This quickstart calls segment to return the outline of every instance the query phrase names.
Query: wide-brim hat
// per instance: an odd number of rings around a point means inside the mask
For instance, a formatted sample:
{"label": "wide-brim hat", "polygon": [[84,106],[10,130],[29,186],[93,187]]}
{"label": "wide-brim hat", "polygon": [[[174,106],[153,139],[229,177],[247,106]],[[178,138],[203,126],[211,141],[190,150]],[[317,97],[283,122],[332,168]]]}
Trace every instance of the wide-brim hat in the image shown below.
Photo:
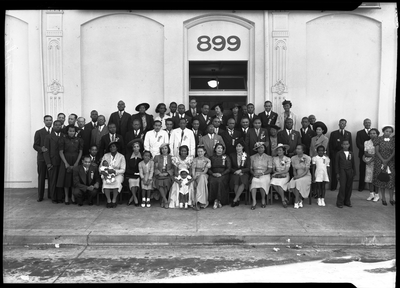
{"label": "wide-brim hat", "polygon": [[257,151],[259,147],[260,148],[262,146],[264,146],[265,150],[267,148],[269,144],[265,142],[256,142],[253,148],[254,151]]}
{"label": "wide-brim hat", "polygon": [[159,148],[161,149],[162,148],[166,146],[169,146],[169,143],[165,143],[161,144]]}
{"label": "wide-brim hat", "polygon": [[108,150],[110,150],[110,148],[112,144],[116,144],[118,150],[121,146],[119,145],[121,145],[119,141],[112,141],[108,144],[107,149]]}
{"label": "wide-brim hat", "polygon": [[324,131],[323,134],[326,134],[328,130],[326,125],[322,122],[320,121],[318,121],[313,124],[313,129],[315,132],[318,127],[319,127]]}
{"label": "wide-brim hat", "polygon": [[211,110],[215,110],[215,109],[217,106],[221,108],[221,111],[223,111],[223,104],[224,103],[220,102],[218,103],[213,106],[212,106]]}
{"label": "wide-brim hat", "polygon": [[143,139],[141,138],[136,138],[138,139],[134,139],[128,142],[126,146],[128,148],[133,147],[133,144],[136,143],[140,143],[138,144],[143,145]]}
{"label": "wide-brim hat", "polygon": [[286,149],[290,148],[290,146],[286,144],[278,143],[278,145],[272,150],[275,150],[279,148],[283,148],[284,150],[288,150]]}
{"label": "wide-brim hat", "polygon": [[[164,105],[165,107],[165,109],[167,109],[165,104],[163,103],[159,103],[156,108],[155,111],[157,113],[159,113],[159,110],[160,106]],[[148,109],[147,107],[146,111]]]}
{"label": "wide-brim hat", "polygon": [[179,170],[179,174],[184,171],[188,173],[189,175],[189,172],[187,168],[182,168]]}
{"label": "wide-brim hat", "polygon": [[237,103],[233,104],[235,105],[229,110],[233,110],[236,106],[239,110],[243,107]]}
{"label": "wide-brim hat", "polygon": [[269,125],[270,130],[272,128],[277,130],[278,132],[281,128],[280,127],[274,124],[273,125]]}
{"label": "wide-brim hat", "polygon": [[148,110],[150,106],[148,103],[141,103],[137,105],[135,109],[135,110],[139,112],[140,105],[141,107],[142,105],[145,106],[145,110]]}

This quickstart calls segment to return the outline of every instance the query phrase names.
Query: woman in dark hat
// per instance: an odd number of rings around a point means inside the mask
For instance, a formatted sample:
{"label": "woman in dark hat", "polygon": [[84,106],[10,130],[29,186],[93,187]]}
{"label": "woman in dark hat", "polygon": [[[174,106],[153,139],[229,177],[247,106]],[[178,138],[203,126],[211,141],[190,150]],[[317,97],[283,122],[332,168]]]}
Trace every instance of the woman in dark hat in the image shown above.
{"label": "woman in dark hat", "polygon": [[228,117],[223,114],[223,110],[224,110],[222,101],[221,102],[216,104],[210,109],[213,110],[214,110],[216,114],[215,114],[214,118],[218,118],[220,121],[222,129],[226,130],[227,123]]}
{"label": "woman in dark hat", "polygon": [[125,178],[128,180],[129,189],[132,194],[128,202],[128,207],[133,201],[135,206],[139,206],[138,198],[136,194],[139,189],[140,183],[139,164],[143,159],[140,151],[144,141],[140,138],[131,141],[126,145],[133,150],[133,152],[125,156],[126,164]]}
{"label": "woman in dark hat", "polygon": [[159,103],[154,111],[159,114],[155,117],[154,116],[154,120],[158,120],[161,121],[162,127],[161,127],[163,130],[166,129],[166,125],[165,120],[170,117],[166,115],[166,111],[167,109],[165,104],[163,103]]}
{"label": "woman in dark hat", "polygon": [[[107,208],[115,208],[117,205],[116,201],[118,195],[122,189],[122,184],[124,180],[124,175],[126,167],[126,161],[124,156],[117,151],[120,147],[120,143],[116,141],[108,143],[108,150],[109,152],[104,155],[100,163],[99,170],[105,167],[106,162],[109,168],[108,173],[116,173],[115,181],[110,183],[103,179],[102,192],[106,195],[107,201]],[[110,193],[113,193],[113,199],[111,200]]]}
{"label": "woman in dark hat", "polygon": [[297,125],[297,116],[290,110],[292,106],[292,102],[289,100],[284,100],[282,103],[282,104],[284,111],[281,113],[280,113],[276,122],[276,125],[280,127],[282,130],[284,127],[285,121],[287,118],[291,118],[293,121],[293,129],[297,131],[299,131],[299,127]]}
{"label": "woman in dark hat", "polygon": [[316,156],[317,154],[317,147],[323,145],[327,151],[328,146],[329,138],[324,135],[328,132],[326,125],[322,122],[318,121],[314,123],[313,128],[317,135],[315,136],[311,139],[310,150],[310,156],[311,158]]}
{"label": "woman in dark hat", "polygon": [[241,106],[238,104],[236,102],[232,108],[231,107],[232,115],[230,118],[233,118],[235,121],[235,127],[236,129],[240,129],[241,127],[240,123],[243,115],[241,110]]}
{"label": "woman in dark hat", "polygon": [[151,106],[147,103],[141,103],[136,106],[135,110],[139,112],[140,113],[134,114],[132,115],[130,124],[132,125],[134,119],[139,119],[141,124],[141,126],[144,132],[146,132],[153,129],[154,120],[152,115],[147,114],[146,112],[149,108]]}
{"label": "woman in dark hat", "polygon": [[248,183],[250,167],[250,158],[248,154],[244,150],[245,146],[244,142],[241,137],[235,144],[236,152],[229,155],[231,160],[231,166],[230,187],[230,191],[235,191],[235,196],[231,205],[232,207],[239,206],[240,200],[240,196],[243,191],[248,189]]}

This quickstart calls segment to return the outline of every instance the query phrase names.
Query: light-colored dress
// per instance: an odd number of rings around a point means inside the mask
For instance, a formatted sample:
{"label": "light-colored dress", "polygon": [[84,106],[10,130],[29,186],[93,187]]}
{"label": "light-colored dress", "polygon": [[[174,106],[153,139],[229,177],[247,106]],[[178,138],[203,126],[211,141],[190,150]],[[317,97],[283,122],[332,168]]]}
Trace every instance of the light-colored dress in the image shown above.
{"label": "light-colored dress", "polygon": [[195,199],[192,199],[192,203],[194,202],[195,203],[199,202],[207,207],[209,203],[208,200],[208,174],[203,172],[205,168],[211,169],[211,161],[208,157],[203,157],[203,159],[196,157],[193,162],[192,165],[192,169],[195,169],[194,177],[197,178],[193,183],[196,190],[196,201],[193,201]]}
{"label": "light-colored dress", "polygon": [[327,169],[329,169],[326,167],[330,167],[330,160],[328,156],[324,155],[321,157],[317,155],[317,156],[312,157],[312,164],[315,165],[316,165],[315,176],[315,181],[318,182],[329,182],[329,178]]}
{"label": "light-colored dress", "polygon": [[100,163],[99,171],[103,168],[102,164],[104,160],[108,162],[109,164],[109,168],[113,168],[114,169],[116,174],[115,178],[115,182],[109,183],[107,183],[104,178],[103,180],[102,191],[104,194],[104,189],[113,189],[118,188],[118,192],[121,192],[122,188],[122,184],[124,180],[124,175],[126,167],[126,162],[125,158],[121,153],[117,152],[115,156],[113,157],[110,152],[104,155]]}
{"label": "light-colored dress", "polygon": [[[178,169],[175,169],[177,173],[175,173],[176,178],[177,177],[179,176],[179,170],[183,168],[185,168],[189,170],[189,176],[191,173],[191,167],[193,162],[193,158],[192,156],[188,156],[183,160],[182,161],[181,157],[172,156],[172,164]],[[179,208],[179,184],[174,181],[171,188],[169,195],[169,208]],[[194,186],[193,185],[193,181],[189,186],[189,198],[188,205],[192,205],[193,193]]]}
{"label": "light-colored dress", "polygon": [[294,170],[296,170],[297,174],[297,175],[302,174],[305,170],[307,171],[306,175],[300,178],[296,179],[292,178],[290,182],[289,183],[289,189],[293,189],[296,188],[299,192],[303,198],[308,198],[310,192],[311,182],[311,177],[310,168],[311,160],[310,156],[309,156],[305,154],[300,158],[297,154],[291,158],[291,162]]}
{"label": "light-colored dress", "polygon": [[[283,156],[282,160],[280,160],[279,156],[275,156],[272,161],[273,165],[273,171],[274,171],[278,172],[283,171],[288,168],[290,168],[291,163],[291,159],[287,156]],[[274,185],[279,186],[285,191],[287,190],[288,184],[290,179],[289,172],[288,173],[287,171],[286,176],[287,177],[281,178],[272,177],[271,180],[270,185]]]}
{"label": "light-colored dress", "polygon": [[[268,170],[273,168],[273,158],[270,156],[264,153],[260,156],[257,152],[257,154],[251,156],[250,159],[251,160],[250,169],[254,171],[256,173],[262,173]],[[250,187],[250,190],[260,188],[264,189],[264,190],[267,195],[269,192],[271,178],[270,174],[266,174],[268,175],[263,175],[258,178],[254,177],[252,179]]]}
{"label": "light-colored dress", "polygon": [[[141,184],[142,189],[145,190],[153,190],[153,183],[154,167],[154,163],[153,161],[149,161],[147,164],[143,161],[142,160],[139,164],[139,170],[140,178],[142,179]],[[148,179],[152,179],[151,180],[148,185],[144,184],[145,180],[147,181]]]}
{"label": "light-colored dress", "polygon": [[[373,177],[374,165],[374,161],[373,157],[365,157],[366,160],[371,162],[366,163],[365,178],[365,183],[372,183]],[[368,153],[369,154],[375,154],[375,148],[372,140],[369,140],[364,142],[364,151]]]}

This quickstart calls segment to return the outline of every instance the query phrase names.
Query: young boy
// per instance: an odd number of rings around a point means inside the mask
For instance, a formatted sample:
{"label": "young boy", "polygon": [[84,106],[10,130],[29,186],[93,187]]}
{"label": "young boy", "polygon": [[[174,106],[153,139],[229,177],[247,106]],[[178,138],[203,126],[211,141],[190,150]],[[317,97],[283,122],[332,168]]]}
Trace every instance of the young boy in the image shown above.
{"label": "young boy", "polygon": [[186,169],[184,168],[179,171],[179,176],[175,178],[180,181],[179,188],[179,206],[182,210],[183,205],[185,209],[188,209],[189,191],[189,186],[192,181],[192,177],[188,175],[189,173],[190,172]]}
{"label": "young boy", "polygon": [[353,180],[356,175],[354,156],[352,151],[349,151],[350,144],[349,140],[346,139],[341,142],[342,150],[336,154],[335,162],[337,169],[337,178],[340,185],[339,194],[338,192],[337,200],[336,204],[338,208],[343,208],[343,205],[350,207],[352,207],[350,200],[351,195],[352,191],[352,186]]}

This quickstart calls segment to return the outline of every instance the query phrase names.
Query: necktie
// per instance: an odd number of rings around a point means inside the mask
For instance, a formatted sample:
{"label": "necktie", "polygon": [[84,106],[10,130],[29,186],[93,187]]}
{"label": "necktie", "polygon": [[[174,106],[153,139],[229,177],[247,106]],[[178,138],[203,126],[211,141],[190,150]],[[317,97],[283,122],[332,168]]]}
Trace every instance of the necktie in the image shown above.
{"label": "necktie", "polygon": [[192,109],[192,115],[195,116],[196,114],[196,113],[195,109]]}
{"label": "necktie", "polygon": [[137,130],[134,130],[135,136],[137,136],[138,135]]}
{"label": "necktie", "polygon": [[250,115],[250,119],[252,122],[253,117],[254,116]]}
{"label": "necktie", "polygon": [[115,134],[112,134],[112,142],[116,141],[115,140]]}
{"label": "necktie", "polygon": [[182,130],[181,135],[181,143],[183,140],[184,134],[184,130]]}
{"label": "necktie", "polygon": [[259,135],[259,129],[256,129],[256,134],[258,138]]}
{"label": "necktie", "polygon": [[97,128],[97,123],[94,123],[93,126],[95,128]]}
{"label": "necktie", "polygon": [[156,132],[156,137],[155,135],[156,139],[158,135],[158,132]]}
{"label": "necktie", "polygon": [[267,114],[267,118],[269,118],[270,114],[268,112]]}
{"label": "necktie", "polygon": [[119,117],[122,118],[122,111],[119,111]]}
{"label": "necktie", "polygon": [[50,131],[50,127],[47,132],[48,132],[48,134],[52,133]]}

